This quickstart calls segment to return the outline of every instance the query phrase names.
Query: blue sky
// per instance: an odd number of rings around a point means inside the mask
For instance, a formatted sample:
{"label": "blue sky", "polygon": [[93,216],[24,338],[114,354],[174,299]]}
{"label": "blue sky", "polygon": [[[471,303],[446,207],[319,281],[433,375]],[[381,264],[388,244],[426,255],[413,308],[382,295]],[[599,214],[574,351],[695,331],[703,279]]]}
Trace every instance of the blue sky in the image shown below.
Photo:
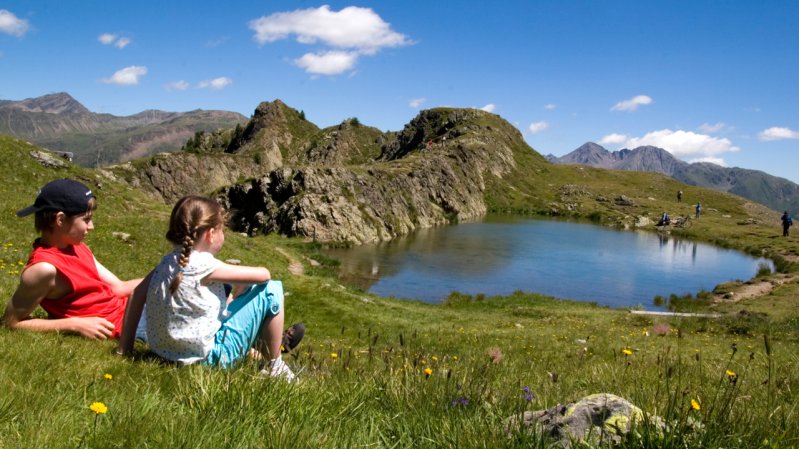
{"label": "blue sky", "polygon": [[725,165],[761,170],[799,183],[799,1],[515,1],[497,2],[389,1],[381,2],[237,1],[163,1],[113,2],[56,0],[0,2],[0,100],[19,100],[64,90],[93,111],[127,116],[149,108],[180,112],[195,109],[233,110],[249,116],[260,102],[281,99],[324,128],[351,117],[383,130],[399,130],[422,109],[440,106],[484,108],[517,126],[529,144],[541,154],[564,155],[590,140],[613,150],[647,144],[660,146],[685,161],[708,160]]}

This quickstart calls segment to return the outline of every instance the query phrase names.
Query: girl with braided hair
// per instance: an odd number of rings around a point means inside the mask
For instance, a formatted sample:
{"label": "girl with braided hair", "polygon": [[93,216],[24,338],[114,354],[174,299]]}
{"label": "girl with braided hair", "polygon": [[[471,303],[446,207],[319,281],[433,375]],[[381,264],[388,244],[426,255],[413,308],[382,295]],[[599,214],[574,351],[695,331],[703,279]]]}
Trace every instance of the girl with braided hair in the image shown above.
{"label": "girl with braided hair", "polygon": [[[127,307],[120,345],[121,353],[132,352],[134,334],[125,330],[129,322],[135,330],[146,301],[147,338],[150,349],[163,358],[183,364],[199,363],[226,368],[244,358],[252,348],[270,357],[260,374],[292,381],[295,375],[281,358],[282,331],[284,320],[282,283],[271,280],[270,272],[264,267],[236,266],[215,259],[224,242],[224,210],[215,200],[197,196],[188,196],[179,200],[173,208],[166,238],[176,246],[144,280]],[[233,284],[238,295],[229,305],[224,284]]]}

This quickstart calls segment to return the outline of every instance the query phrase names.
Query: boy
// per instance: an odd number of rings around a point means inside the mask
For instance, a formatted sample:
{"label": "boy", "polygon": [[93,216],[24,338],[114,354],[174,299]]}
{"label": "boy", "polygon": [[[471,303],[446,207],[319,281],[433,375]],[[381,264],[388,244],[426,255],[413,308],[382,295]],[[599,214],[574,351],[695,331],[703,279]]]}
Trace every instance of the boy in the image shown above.
{"label": "boy", "polygon": [[[17,212],[17,216],[24,217],[35,213],[35,227],[41,236],[33,242],[33,250],[20,278],[20,284],[7,305],[3,319],[5,325],[12,329],[27,329],[35,331],[58,331],[74,333],[90,339],[120,338],[127,299],[142,279],[122,281],[97,261],[84,241],[89,232],[94,229],[92,217],[97,202],[90,189],[80,182],[69,179],[60,179],[49,183],[42,188],[33,205]],[[50,319],[38,319],[29,317],[37,306],[41,306],[47,312]]]}

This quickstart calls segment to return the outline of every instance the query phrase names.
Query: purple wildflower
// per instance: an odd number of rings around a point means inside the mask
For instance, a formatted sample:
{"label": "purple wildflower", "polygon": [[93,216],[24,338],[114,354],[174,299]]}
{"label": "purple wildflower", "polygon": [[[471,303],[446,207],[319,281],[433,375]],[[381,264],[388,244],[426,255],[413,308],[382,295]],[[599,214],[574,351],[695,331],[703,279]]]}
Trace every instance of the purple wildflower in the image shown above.
{"label": "purple wildflower", "polygon": [[531,402],[534,396],[530,390],[529,386],[524,386],[522,389],[522,390],[525,394],[525,400],[529,402],[530,400]]}
{"label": "purple wildflower", "polygon": [[461,396],[461,397],[455,399],[451,401],[451,406],[455,407],[460,406],[464,406],[462,407],[468,406],[469,402],[469,400],[465,397]]}

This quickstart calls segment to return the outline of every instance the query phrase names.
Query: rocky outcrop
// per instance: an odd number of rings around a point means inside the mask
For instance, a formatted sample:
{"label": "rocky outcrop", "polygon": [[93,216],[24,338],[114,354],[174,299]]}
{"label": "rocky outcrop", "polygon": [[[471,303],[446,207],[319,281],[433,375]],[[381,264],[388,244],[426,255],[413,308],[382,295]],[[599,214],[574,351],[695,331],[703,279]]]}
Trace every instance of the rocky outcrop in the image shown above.
{"label": "rocky outcrop", "polygon": [[336,126],[324,129],[315,135],[304,149],[290,158],[289,165],[321,165],[325,166],[358,165],[373,161],[381,154],[382,148],[386,143],[392,140],[394,133],[384,133],[376,128],[364,126],[355,119],[349,119]]}
{"label": "rocky outcrop", "polygon": [[260,175],[275,168],[275,166],[265,166],[251,158],[220,154],[206,155],[208,154],[180,153],[157,155],[151,158],[111,167],[103,171],[107,176],[111,176],[118,180],[127,182],[131,187],[141,190],[168,203],[172,203],[183,196],[192,194],[197,195],[206,195],[218,189],[228,186],[238,180]]}
{"label": "rocky outcrop", "polygon": [[536,426],[537,431],[554,439],[557,447],[570,448],[575,443],[587,444],[592,447],[602,442],[620,443],[622,434],[628,433],[632,425],[642,424],[645,417],[643,411],[625,399],[611,394],[603,393],[588,396],[575,402],[564,405],[558,405],[549,409],[537,411],[529,411],[509,417],[506,422],[506,430],[509,434]]}
{"label": "rocky outcrop", "polygon": [[478,217],[487,213],[486,190],[488,185],[494,186],[515,169],[520,154],[533,158],[537,156],[524,142],[520,132],[498,116],[480,110],[442,108],[423,111],[400,132],[383,132],[361,124],[355,119],[347,119],[339,125],[321,130],[305,119],[303,114],[277,100],[260,104],[246,126],[212,133],[196,133],[180,153],[164,154],[111,168],[108,173],[170,203],[187,194],[214,195],[225,203],[232,212],[234,228],[251,233],[268,232],[355,244],[390,239],[417,229]]}
{"label": "rocky outcrop", "polygon": [[437,109],[423,112],[383,148],[379,160],[360,166],[347,166],[282,168],[260,178],[225,189],[220,195],[234,213],[234,225],[240,230],[251,233],[276,231],[289,236],[306,236],[322,241],[338,241],[356,244],[389,239],[413,230],[481,216],[487,211],[484,196],[487,177],[501,178],[515,167],[514,148],[522,138],[517,130],[494,115],[475,110]]}
{"label": "rocky outcrop", "polygon": [[304,120],[299,112],[277,100],[273,102],[261,102],[246,126],[206,133],[199,132],[186,142],[181,152],[159,154],[150,158],[110,167],[107,171],[133,186],[171,203],[183,196],[191,194],[207,195],[244,179],[262,176],[284,165],[284,154],[291,154],[292,148],[307,141],[307,135],[319,131],[316,126]]}

